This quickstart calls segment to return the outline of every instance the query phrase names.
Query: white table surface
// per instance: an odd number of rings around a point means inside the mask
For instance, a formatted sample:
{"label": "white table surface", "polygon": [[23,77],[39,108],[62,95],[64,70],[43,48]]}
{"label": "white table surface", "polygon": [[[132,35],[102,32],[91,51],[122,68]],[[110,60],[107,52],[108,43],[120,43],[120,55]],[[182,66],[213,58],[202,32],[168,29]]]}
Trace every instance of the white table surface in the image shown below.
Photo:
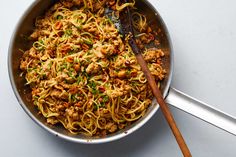
{"label": "white table surface", "polygon": [[[236,0],[150,0],[160,13],[169,29],[173,44],[175,56],[175,65],[172,86],[192,96],[208,103],[226,112],[236,116],[235,98],[236,74]],[[33,122],[25,113],[18,103],[11,88],[8,76],[7,63],[7,58],[9,41],[15,26],[19,18],[25,10],[34,0],[6,0],[0,6],[0,72],[1,76],[0,87],[0,157],[79,157],[141,157],[175,157],[182,156],[180,151],[171,132],[160,111],[142,128],[127,137],[117,141],[109,143],[97,145],[87,145],[71,143],[55,137],[42,129]],[[236,137],[197,119],[183,112],[171,107],[173,113],[179,127],[193,155],[197,157],[236,157]]]}

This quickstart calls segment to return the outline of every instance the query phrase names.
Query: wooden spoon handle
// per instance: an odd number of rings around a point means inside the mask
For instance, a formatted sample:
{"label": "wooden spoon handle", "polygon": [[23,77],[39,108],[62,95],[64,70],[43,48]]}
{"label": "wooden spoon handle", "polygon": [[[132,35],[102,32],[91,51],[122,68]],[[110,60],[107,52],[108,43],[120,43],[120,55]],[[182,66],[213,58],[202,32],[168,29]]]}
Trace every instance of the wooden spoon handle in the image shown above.
{"label": "wooden spoon handle", "polygon": [[[142,54],[135,41],[134,30],[133,31],[131,16],[129,8],[127,6],[126,11],[127,12],[123,12],[123,16],[120,16],[122,24],[123,31],[126,35],[131,33],[133,35],[128,41],[136,57],[138,62],[142,69],[152,90],[153,93],[156,98],[157,101],[160,106],[161,110],[171,129],[182,152],[184,156],[185,157],[191,157],[191,154],[179,130],[171,113],[163,98],[163,97],[156,83],[154,78],[149,70],[147,66],[147,64],[143,58]],[[127,0],[124,1],[127,2]]]}
{"label": "wooden spoon handle", "polygon": [[163,97],[156,83],[154,78],[151,74],[143,57],[141,53],[135,53],[137,60],[143,71],[146,77],[154,95],[157,101],[160,106],[161,110],[171,129],[181,150],[184,156],[185,157],[190,157],[192,156],[181,134],[171,113],[166,103],[165,102]]}

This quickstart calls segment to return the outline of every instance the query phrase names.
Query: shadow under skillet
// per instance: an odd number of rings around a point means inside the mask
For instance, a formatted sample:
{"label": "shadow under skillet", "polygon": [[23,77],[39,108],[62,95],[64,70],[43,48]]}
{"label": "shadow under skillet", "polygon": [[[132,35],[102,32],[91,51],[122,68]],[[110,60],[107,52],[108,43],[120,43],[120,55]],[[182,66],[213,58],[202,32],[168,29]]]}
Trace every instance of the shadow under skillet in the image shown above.
{"label": "shadow under skillet", "polygon": [[[137,157],[138,156],[143,156],[141,152],[154,146],[150,146],[154,144],[158,147],[163,144],[167,137],[167,135],[172,137],[171,133],[167,124],[160,110],[146,123],[146,124],[135,132],[119,140],[107,143],[91,145],[91,144],[85,145],[87,144],[80,144],[67,141],[54,136],[49,135],[49,141],[51,141],[53,145],[65,155],[71,157],[85,156],[92,157],[120,157],[129,156],[127,157],[133,156]],[[174,137],[173,139],[173,144],[175,144]],[[158,154],[151,154],[155,156]]]}

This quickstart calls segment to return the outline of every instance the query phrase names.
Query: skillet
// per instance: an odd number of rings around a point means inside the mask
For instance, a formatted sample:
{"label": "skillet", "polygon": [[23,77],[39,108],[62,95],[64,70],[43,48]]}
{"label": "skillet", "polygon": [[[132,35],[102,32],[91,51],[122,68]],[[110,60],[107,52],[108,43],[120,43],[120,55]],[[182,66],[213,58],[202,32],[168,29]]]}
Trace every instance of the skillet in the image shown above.
{"label": "skillet", "polygon": [[[86,137],[82,135],[73,135],[69,133],[62,127],[48,125],[42,116],[38,115],[38,111],[32,103],[31,100],[31,91],[29,87],[25,86],[25,79],[19,76],[21,72],[19,68],[21,54],[19,54],[19,49],[27,50],[30,46],[30,43],[25,42],[24,38],[33,32],[35,18],[45,13],[57,0],[38,0],[33,3],[24,14],[16,27],[14,34],[13,34],[9,48],[8,61],[8,68],[11,85],[19,103],[28,115],[40,126],[49,132],[57,136],[70,141],[81,143],[103,143],[117,140],[130,134],[142,126],[155,114],[159,107],[154,99],[152,104],[145,115],[140,119],[124,129],[104,137]],[[142,13],[146,15],[149,22],[148,24],[155,30],[160,30],[160,33],[158,37],[161,43],[160,48],[164,51],[165,55],[163,62],[164,67],[167,71],[166,77],[162,83],[161,90],[164,97],[167,103],[176,107],[199,118],[231,133],[236,135],[236,118],[225,113],[191,97],[171,87],[171,82],[173,70],[173,59],[174,59],[172,46],[170,37],[166,26],[160,15],[154,7],[146,0],[140,0],[136,2],[136,6]]]}

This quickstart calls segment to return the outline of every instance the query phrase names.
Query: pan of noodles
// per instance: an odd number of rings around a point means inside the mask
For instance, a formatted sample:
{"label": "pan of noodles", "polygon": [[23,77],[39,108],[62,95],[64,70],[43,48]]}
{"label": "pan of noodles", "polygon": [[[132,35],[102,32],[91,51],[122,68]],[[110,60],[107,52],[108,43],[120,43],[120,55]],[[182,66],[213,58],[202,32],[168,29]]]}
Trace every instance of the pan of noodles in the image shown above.
{"label": "pan of noodles", "polygon": [[[138,64],[126,37],[119,32],[119,26],[114,21],[119,19],[119,14],[125,7],[131,7],[132,23],[135,30],[136,43],[143,53],[144,58],[161,91],[167,103],[208,122],[231,133],[236,135],[236,125],[235,118],[170,87],[173,68],[173,52],[168,31],[161,17],[154,7],[146,0],[132,0],[126,3],[121,0],[100,0],[96,1],[88,0],[52,0],[48,1],[38,0],[33,3],[24,14],[20,20],[13,35],[9,48],[8,66],[11,84],[18,101],[29,116],[40,126],[52,134],[67,140],[82,143],[102,143],[119,139],[133,132],[145,124],[155,113],[159,107],[155,100],[145,77]],[[108,17],[107,10],[113,10]]]}

